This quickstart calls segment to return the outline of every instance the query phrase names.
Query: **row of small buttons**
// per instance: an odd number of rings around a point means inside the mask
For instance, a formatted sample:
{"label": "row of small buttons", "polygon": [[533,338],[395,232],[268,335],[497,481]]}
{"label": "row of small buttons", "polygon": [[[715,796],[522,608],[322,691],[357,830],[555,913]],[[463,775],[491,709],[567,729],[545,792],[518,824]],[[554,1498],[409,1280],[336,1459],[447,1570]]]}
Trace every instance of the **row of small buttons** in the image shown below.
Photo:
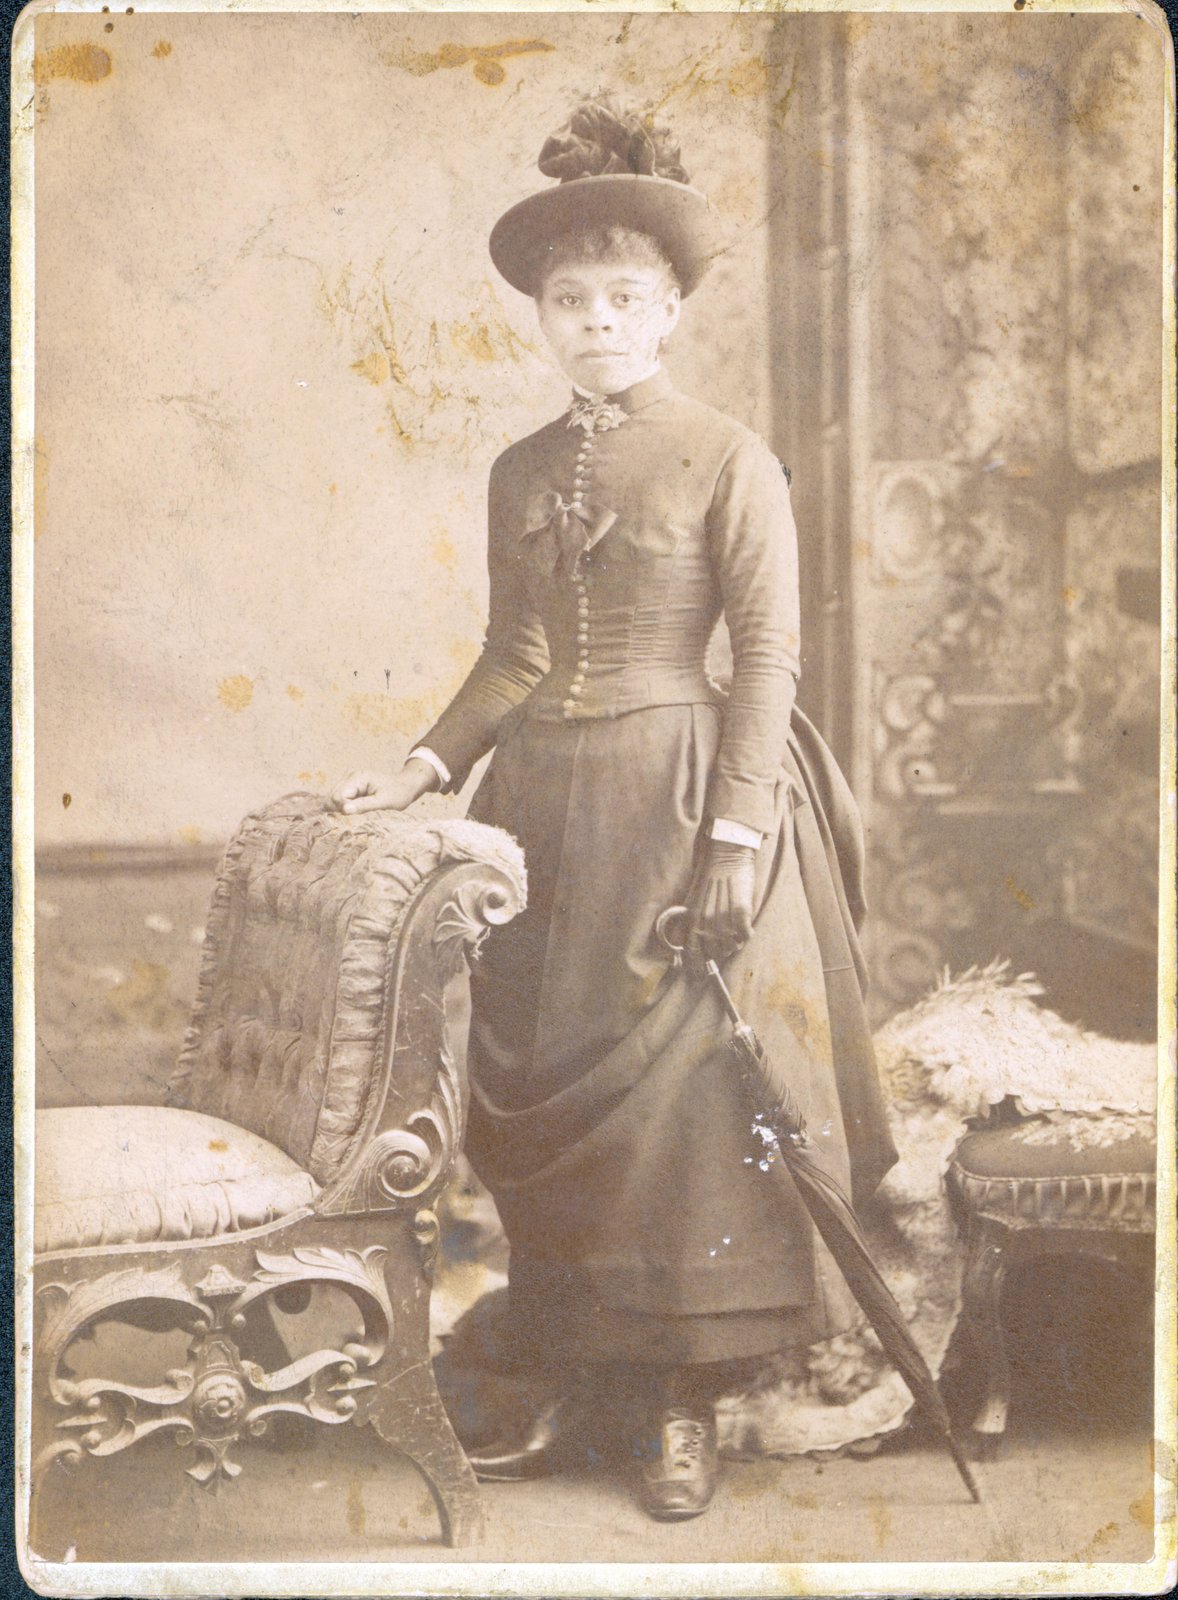
{"label": "row of small buttons", "polygon": [[583,438],[575,460],[572,505],[575,510],[584,511],[584,498],[590,475],[590,458],[595,437],[594,433],[586,433]]}
{"label": "row of small buttons", "polygon": [[[567,717],[577,710],[577,703],[584,691],[585,676],[589,663],[589,602],[586,582],[579,561],[575,573],[577,601],[577,670],[570,683],[569,696],[562,704]],[[585,498],[591,478],[591,457],[595,436],[594,431],[586,431],[575,458],[572,504],[573,511],[581,515],[585,509]]]}

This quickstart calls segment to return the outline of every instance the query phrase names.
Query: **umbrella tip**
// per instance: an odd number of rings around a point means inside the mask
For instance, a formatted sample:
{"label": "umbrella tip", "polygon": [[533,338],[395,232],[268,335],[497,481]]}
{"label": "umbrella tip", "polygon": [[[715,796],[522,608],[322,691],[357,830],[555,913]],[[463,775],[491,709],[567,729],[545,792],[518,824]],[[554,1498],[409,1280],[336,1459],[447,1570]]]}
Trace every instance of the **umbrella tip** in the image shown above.
{"label": "umbrella tip", "polygon": [[973,1504],[982,1504],[982,1495],[969,1465],[957,1441],[950,1436],[950,1446],[952,1455],[960,1475],[968,1490]]}

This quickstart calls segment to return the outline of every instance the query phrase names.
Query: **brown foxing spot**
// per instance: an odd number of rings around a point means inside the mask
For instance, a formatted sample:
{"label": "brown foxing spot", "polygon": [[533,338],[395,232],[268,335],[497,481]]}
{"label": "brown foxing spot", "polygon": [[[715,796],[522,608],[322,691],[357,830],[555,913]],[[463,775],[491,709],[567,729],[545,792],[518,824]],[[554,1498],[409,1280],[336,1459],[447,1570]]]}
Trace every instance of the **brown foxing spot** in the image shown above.
{"label": "brown foxing spot", "polygon": [[472,319],[468,322],[455,324],[451,331],[451,339],[456,346],[464,350],[476,360],[490,362],[495,360],[497,353],[490,329],[486,323]]}
{"label": "brown foxing spot", "polygon": [[770,70],[766,61],[757,55],[733,65],[728,71],[726,85],[728,93],[736,98],[755,97],[760,98],[766,95],[770,87]]}
{"label": "brown foxing spot", "polygon": [[66,791],[62,796],[62,802],[63,808],[68,809],[72,802],[72,794]]}
{"label": "brown foxing spot", "polygon": [[1011,896],[1025,911],[1033,910],[1035,902],[1028,892],[1019,886],[1012,874],[1007,874],[1003,884]]}
{"label": "brown foxing spot", "polygon": [[386,355],[381,352],[373,352],[363,358],[352,363],[351,370],[374,385],[380,385],[390,377],[390,364]]}
{"label": "brown foxing spot", "polygon": [[449,571],[455,571],[457,564],[457,552],[447,530],[440,527],[433,530],[431,541],[431,552],[433,559]]}
{"label": "brown foxing spot", "polygon": [[152,50],[153,57],[160,59],[164,59],[172,53],[173,46],[169,40],[159,39]]}
{"label": "brown foxing spot", "polygon": [[822,1055],[828,1054],[831,1047],[829,1020],[824,1008],[803,986],[801,965],[792,964],[779,969],[766,994],[766,1002],[770,1009],[782,1018],[799,1041]]}
{"label": "brown foxing spot", "polygon": [[227,1152],[228,1148],[227,1141],[215,1138],[208,1141],[208,1146],[209,1150],[215,1153]]}
{"label": "brown foxing spot", "polygon": [[1119,1524],[1115,1521],[1110,1521],[1102,1526],[1087,1543],[1076,1558],[1083,1561],[1097,1561],[1115,1538],[1119,1531]]}
{"label": "brown foxing spot", "polygon": [[406,50],[391,59],[394,64],[417,76],[425,76],[435,71],[471,65],[476,79],[488,86],[497,86],[504,81],[506,75],[502,59],[533,53],[554,51],[555,46],[541,39],[518,39],[485,46],[464,46],[451,43],[443,44],[436,52],[424,53]]}
{"label": "brown foxing spot", "polygon": [[254,690],[253,680],[243,675],[234,675],[220,680],[218,686],[218,697],[225,708],[237,712],[245,709],[252,701]]}
{"label": "brown foxing spot", "polygon": [[[526,346],[502,317],[493,316],[486,319],[476,317],[449,325],[449,336],[455,347],[476,360],[490,362],[501,359],[515,360]],[[435,403],[445,397],[435,390]]]}
{"label": "brown foxing spot", "polygon": [[96,83],[110,75],[113,67],[112,58],[108,51],[98,46],[89,43],[57,46],[50,50],[36,55],[34,61],[34,82],[41,86],[56,78],[63,78],[82,83]]}

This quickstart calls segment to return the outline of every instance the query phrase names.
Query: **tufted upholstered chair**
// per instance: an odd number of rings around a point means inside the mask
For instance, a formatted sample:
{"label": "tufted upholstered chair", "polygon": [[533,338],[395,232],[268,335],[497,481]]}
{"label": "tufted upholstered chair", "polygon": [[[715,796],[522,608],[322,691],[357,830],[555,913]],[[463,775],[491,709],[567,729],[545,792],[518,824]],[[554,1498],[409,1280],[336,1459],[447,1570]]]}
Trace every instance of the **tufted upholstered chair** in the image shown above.
{"label": "tufted upholstered chair", "polygon": [[[473,1543],[481,1528],[477,1486],[438,1397],[428,1356],[429,1281],[440,1230],[432,1207],[462,1140],[466,1087],[448,1038],[447,990],[487,931],[519,911],[525,892],[522,856],[508,836],[479,824],[383,814],[344,819],[316,796],[297,793],[248,816],[223,857],[209,911],[198,994],[166,1105],[47,1110],[36,1118],[33,1476],[118,1453],[163,1430],[182,1448],[177,1465],[206,1485],[238,1476],[240,1447],[286,1412],[326,1425],[366,1424],[415,1463],[430,1487],[448,1543]],[[100,1326],[112,1322],[177,1329],[188,1337],[186,1362],[137,1383],[104,1372],[80,1378],[75,1352]],[[275,1336],[284,1319],[327,1289],[348,1307],[336,1342],[294,1350]]]}

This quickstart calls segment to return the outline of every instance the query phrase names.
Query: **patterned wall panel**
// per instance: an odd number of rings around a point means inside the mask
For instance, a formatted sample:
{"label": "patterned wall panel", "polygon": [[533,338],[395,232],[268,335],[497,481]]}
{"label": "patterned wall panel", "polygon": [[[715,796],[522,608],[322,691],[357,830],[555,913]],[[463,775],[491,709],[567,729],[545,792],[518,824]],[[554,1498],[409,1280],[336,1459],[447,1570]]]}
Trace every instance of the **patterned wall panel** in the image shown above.
{"label": "patterned wall panel", "polygon": [[1076,757],[1087,791],[1069,857],[1069,914],[1076,923],[1108,938],[1151,952],[1156,938],[1160,611],[1160,436],[1161,418],[1157,196],[1161,188],[1161,58],[1150,29],[1104,28],[1076,64],[1067,155],[1069,190],[1069,443],[1074,472],[1066,542],[1067,645],[1070,670],[1081,698]]}
{"label": "patterned wall panel", "polygon": [[1127,18],[1097,30],[1073,70],[1066,153],[1069,213],[1068,425],[1071,456],[1081,473],[1103,474],[1157,457],[1160,420],[1160,267],[1161,229],[1157,203],[1161,190],[1163,61],[1156,32]]}
{"label": "patterned wall panel", "polygon": [[854,775],[868,823],[873,914],[870,940],[880,1012],[910,1000],[940,969],[1004,955],[1043,966],[1071,924],[1144,950],[1152,938],[1151,840],[1157,801],[1148,709],[1157,702],[1156,629],[1126,606],[1148,607],[1158,528],[1156,441],[1158,351],[1156,222],[1161,180],[1144,116],[1162,102],[1149,88],[1153,33],[1127,18],[1041,18],[1035,30],[1012,18],[849,18],[849,322],[861,331],[851,347],[850,432],[858,442],[851,549]]}

